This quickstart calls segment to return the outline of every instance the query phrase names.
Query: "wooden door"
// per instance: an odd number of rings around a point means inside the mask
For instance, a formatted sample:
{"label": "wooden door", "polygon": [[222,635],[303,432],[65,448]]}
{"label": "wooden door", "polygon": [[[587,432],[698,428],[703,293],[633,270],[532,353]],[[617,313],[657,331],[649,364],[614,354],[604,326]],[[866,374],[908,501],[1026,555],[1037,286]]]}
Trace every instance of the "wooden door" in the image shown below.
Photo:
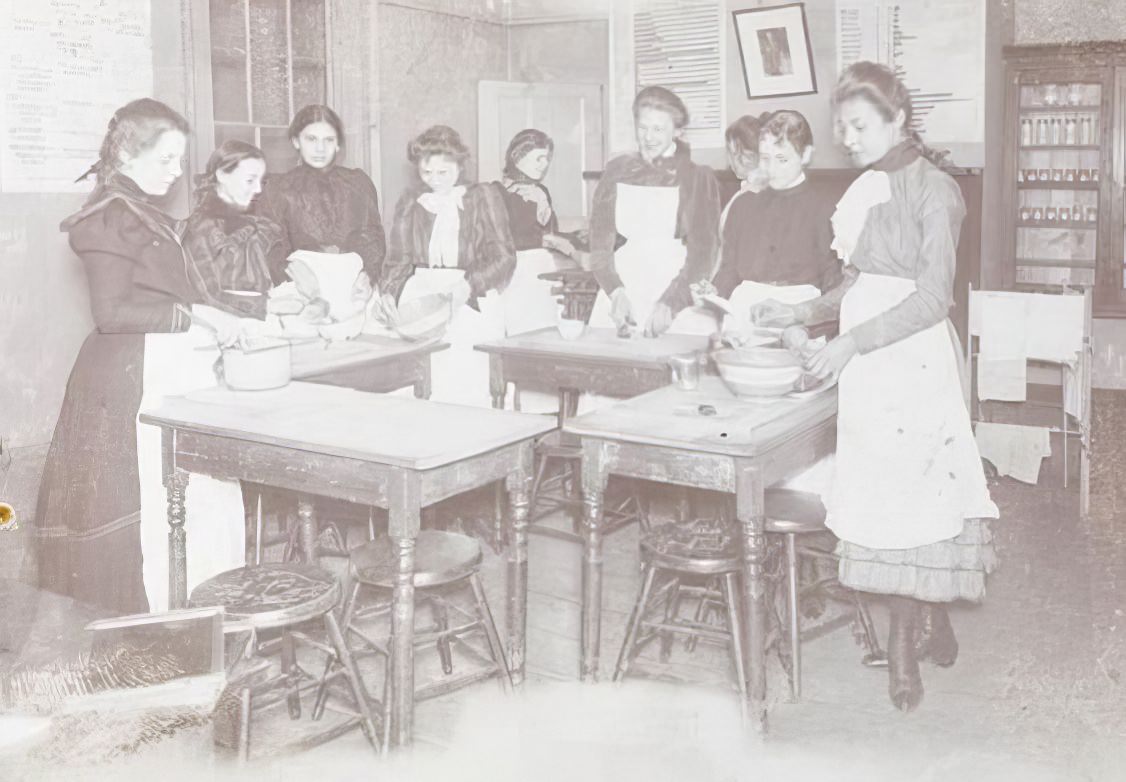
{"label": "wooden door", "polygon": [[478,177],[481,182],[501,179],[505,152],[512,137],[523,128],[538,128],[552,138],[555,146],[552,163],[544,180],[564,230],[577,227],[587,217],[591,184],[582,177],[583,170],[601,170],[605,164],[604,115],[604,86],[599,84],[481,81],[479,85],[478,106]]}

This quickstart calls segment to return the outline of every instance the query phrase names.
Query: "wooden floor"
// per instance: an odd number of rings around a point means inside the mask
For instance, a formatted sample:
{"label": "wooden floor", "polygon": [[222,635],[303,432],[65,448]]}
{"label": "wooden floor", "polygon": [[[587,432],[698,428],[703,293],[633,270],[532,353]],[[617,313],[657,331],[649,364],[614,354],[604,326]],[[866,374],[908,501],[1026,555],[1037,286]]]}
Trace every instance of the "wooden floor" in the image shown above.
{"label": "wooden floor", "polygon": [[[917,712],[902,716],[888,703],[886,673],[860,666],[861,649],[846,626],[805,645],[804,700],[790,704],[777,658],[770,658],[770,735],[759,741],[742,732],[724,649],[700,646],[694,654],[674,646],[672,667],[647,666],[678,683],[633,676],[622,685],[578,685],[580,546],[540,535],[531,537],[527,683],[519,695],[504,698],[490,682],[418,706],[415,748],[377,760],[357,731],[295,757],[261,756],[242,771],[231,769],[213,760],[207,730],[186,728],[153,746],[93,767],[61,751],[25,750],[7,758],[3,779],[172,779],[603,780],[1022,780],[1126,780],[1126,480],[1126,395],[1096,394],[1092,517],[1085,523],[1077,518],[1077,493],[1058,486],[1058,457],[1046,462],[1035,488],[1002,478],[991,486],[1003,516],[994,528],[1001,563],[982,606],[958,606],[951,612],[962,650],[952,669],[923,668],[926,697]],[[606,539],[602,669],[608,680],[639,583],[637,532],[628,527]],[[25,652],[51,645],[53,629],[64,626],[67,615],[43,607],[22,642]],[[485,566],[486,586],[497,620],[503,622],[504,561],[490,552]],[[419,679],[437,674],[437,654],[419,654]],[[373,657],[363,662],[366,677],[378,693],[381,663]],[[886,633],[885,614],[876,606],[877,625]],[[266,723],[255,724],[260,738],[271,732]],[[471,664],[468,655],[458,655],[458,666]]]}

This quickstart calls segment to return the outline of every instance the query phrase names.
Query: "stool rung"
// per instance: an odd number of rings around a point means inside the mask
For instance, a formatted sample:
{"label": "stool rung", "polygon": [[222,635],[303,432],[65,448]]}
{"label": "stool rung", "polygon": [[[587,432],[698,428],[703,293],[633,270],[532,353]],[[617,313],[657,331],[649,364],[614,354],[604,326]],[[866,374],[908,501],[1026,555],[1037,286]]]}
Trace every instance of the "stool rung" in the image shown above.
{"label": "stool rung", "polygon": [[721,641],[725,643],[729,642],[730,634],[726,632],[715,630],[713,626],[684,622],[674,623],[642,621],[642,627],[646,629],[693,635],[706,639]]}
{"label": "stool rung", "polygon": [[445,678],[440,681],[429,683],[415,689],[415,701],[425,700],[443,695],[466,686],[480,681],[484,681],[499,675],[504,675],[499,666],[493,665],[489,668]]}

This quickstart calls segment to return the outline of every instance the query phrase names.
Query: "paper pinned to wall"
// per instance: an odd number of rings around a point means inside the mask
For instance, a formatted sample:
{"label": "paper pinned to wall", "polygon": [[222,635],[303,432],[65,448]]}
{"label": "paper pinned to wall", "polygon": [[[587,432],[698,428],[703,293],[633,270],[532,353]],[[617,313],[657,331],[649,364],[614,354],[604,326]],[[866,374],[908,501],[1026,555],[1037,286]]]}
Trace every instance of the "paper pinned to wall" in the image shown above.
{"label": "paper pinned to wall", "polygon": [[855,61],[869,60],[892,66],[903,80],[911,93],[914,117],[925,139],[934,143],[982,144],[984,139],[985,0],[836,0],[837,56],[838,74]]}
{"label": "paper pinned to wall", "polygon": [[74,0],[0,0],[0,83],[6,85],[0,96],[0,192],[84,192],[90,190],[91,182],[74,182],[97,158],[107,122],[117,108],[131,100],[153,94],[153,65],[149,0],[100,0],[91,3]]}

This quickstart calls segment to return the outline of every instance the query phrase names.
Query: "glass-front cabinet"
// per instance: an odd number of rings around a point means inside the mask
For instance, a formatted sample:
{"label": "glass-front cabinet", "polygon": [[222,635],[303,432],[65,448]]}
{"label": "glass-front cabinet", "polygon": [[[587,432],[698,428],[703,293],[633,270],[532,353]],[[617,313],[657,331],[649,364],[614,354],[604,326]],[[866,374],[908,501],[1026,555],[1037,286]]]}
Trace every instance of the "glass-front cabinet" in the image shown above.
{"label": "glass-front cabinet", "polygon": [[1124,133],[1126,129],[1126,44],[1085,44],[1079,47],[1057,46],[1008,47],[1005,51],[1007,78],[1004,184],[1004,283],[1017,290],[1059,291],[1063,288],[1093,288],[1096,316],[1125,316],[1126,218],[1123,199],[1124,161]]}

